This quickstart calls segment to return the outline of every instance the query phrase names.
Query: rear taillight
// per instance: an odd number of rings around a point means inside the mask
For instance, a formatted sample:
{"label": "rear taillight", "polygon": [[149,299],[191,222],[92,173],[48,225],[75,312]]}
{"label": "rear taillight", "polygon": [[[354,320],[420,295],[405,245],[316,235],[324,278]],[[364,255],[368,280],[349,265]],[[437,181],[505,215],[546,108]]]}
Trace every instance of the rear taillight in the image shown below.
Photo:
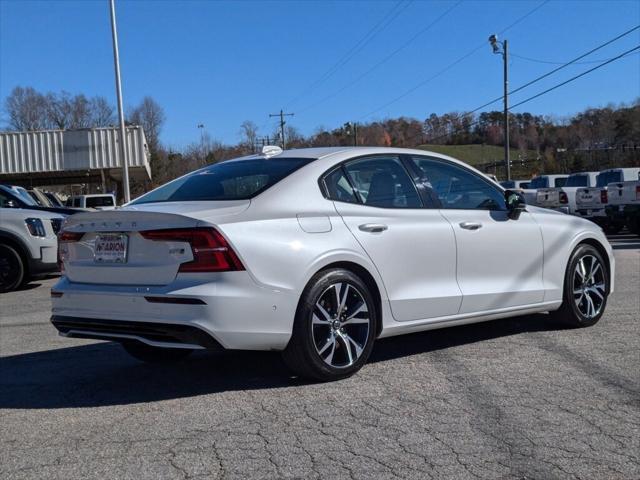
{"label": "rear taillight", "polygon": [[639,185],[638,186],[637,185],[635,189],[636,195],[636,200],[640,200],[640,185]]}
{"label": "rear taillight", "polygon": [[246,270],[240,260],[223,236],[214,228],[203,227],[190,229],[171,229],[163,230],[143,231],[139,232],[145,239],[157,241],[176,242],[185,242],[190,244],[193,255],[193,261],[181,264],[178,272],[217,272]]}
{"label": "rear taillight", "polygon": [[561,204],[567,204],[568,202],[568,198],[567,194],[563,191],[562,190],[559,194],[559,200]]}
{"label": "rear taillight", "polygon": [[601,190],[600,193],[600,199],[602,204],[607,204],[608,202],[608,197],[607,190]]}
{"label": "rear taillight", "polygon": [[64,263],[68,256],[68,244],[80,241],[85,233],[77,232],[71,232],[62,230],[58,235],[58,266],[61,272],[64,272]]}

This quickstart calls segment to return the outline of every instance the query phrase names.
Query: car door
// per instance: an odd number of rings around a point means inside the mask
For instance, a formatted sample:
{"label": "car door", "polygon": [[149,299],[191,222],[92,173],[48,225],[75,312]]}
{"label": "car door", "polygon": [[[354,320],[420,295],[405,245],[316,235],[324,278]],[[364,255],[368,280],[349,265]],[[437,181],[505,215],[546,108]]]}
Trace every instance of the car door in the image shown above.
{"label": "car door", "polygon": [[543,243],[541,230],[531,215],[524,211],[516,221],[509,218],[502,190],[481,175],[456,163],[436,158],[412,156],[413,164],[424,178],[422,183],[428,185],[440,203],[440,211],[453,227],[457,249],[457,280],[463,296],[460,314],[477,313],[541,303],[544,297],[543,276]]}
{"label": "car door", "polygon": [[347,226],[378,269],[387,292],[393,316],[398,321],[407,321],[452,315],[458,312],[461,301],[461,292],[456,281],[456,249],[454,233],[449,223],[438,210],[424,209],[422,200],[404,165],[398,156],[386,155],[355,159],[339,166],[324,177],[327,196],[333,200],[335,207]]}

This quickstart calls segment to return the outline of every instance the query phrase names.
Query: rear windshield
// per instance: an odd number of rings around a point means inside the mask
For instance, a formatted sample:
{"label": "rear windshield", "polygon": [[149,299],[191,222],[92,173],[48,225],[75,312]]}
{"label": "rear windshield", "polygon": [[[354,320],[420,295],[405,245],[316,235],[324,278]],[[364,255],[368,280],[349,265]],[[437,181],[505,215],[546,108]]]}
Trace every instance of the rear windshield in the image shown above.
{"label": "rear windshield", "polygon": [[600,173],[597,177],[597,181],[596,186],[598,187],[602,187],[606,186],[610,183],[622,182],[622,172],[618,171],[612,171]]}
{"label": "rear windshield", "polygon": [[565,186],[567,179],[567,177],[559,177],[561,178],[556,178],[554,181],[554,187],[561,187]]}
{"label": "rear windshield", "polygon": [[114,206],[114,202],[113,197],[109,196],[105,196],[101,197],[86,197],[86,207],[90,208],[103,207],[109,207]]}
{"label": "rear windshield", "polygon": [[309,158],[258,158],[223,162],[197,171],[168,183],[130,203],[135,204],[158,202],[236,200],[249,199],[269,188],[287,176],[314,160]]}
{"label": "rear windshield", "polygon": [[586,187],[590,186],[588,181],[589,177],[588,175],[571,175],[567,180],[566,186],[569,187]]}
{"label": "rear windshield", "polygon": [[546,188],[549,186],[548,181],[548,177],[535,177],[530,183],[530,189]]}

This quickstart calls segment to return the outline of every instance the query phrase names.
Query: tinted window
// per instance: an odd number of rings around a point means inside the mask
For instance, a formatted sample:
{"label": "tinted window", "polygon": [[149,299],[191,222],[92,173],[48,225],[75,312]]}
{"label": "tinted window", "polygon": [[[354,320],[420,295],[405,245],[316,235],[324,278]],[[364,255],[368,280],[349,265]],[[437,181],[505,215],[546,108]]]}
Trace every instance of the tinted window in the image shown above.
{"label": "tinted window", "polygon": [[530,188],[532,189],[545,188],[549,187],[548,178],[549,177],[535,177],[530,183]]}
{"label": "tinted window", "polygon": [[604,187],[611,183],[622,182],[622,172],[618,171],[611,171],[607,172],[600,173],[597,177],[597,181],[596,186],[599,187]]}
{"label": "tinted window", "polygon": [[520,182],[519,187],[521,189],[529,189],[530,187],[530,182]]}
{"label": "tinted window", "polygon": [[306,158],[273,158],[267,159],[259,159],[239,160],[223,162],[197,171],[172,181],[144,195],[131,203],[136,204],[157,202],[235,200],[249,199],[267,189],[295,171],[313,160]]}
{"label": "tinted window", "polygon": [[474,209],[501,210],[505,209],[504,195],[500,190],[493,186],[491,182],[464,168],[444,161],[423,157],[412,157],[422,176],[421,182],[430,197],[435,197],[439,208],[448,209]]}
{"label": "tinted window", "polygon": [[369,206],[387,208],[420,208],[422,205],[414,184],[397,157],[376,157],[356,160],[346,164],[345,169],[352,184],[355,188],[362,203]]}
{"label": "tinted window", "polygon": [[566,183],[565,186],[570,187],[588,187],[588,175],[573,175],[568,178]]}
{"label": "tinted window", "polygon": [[554,181],[554,187],[561,187],[565,186],[567,179],[567,177],[563,177],[559,178],[556,178]]}
{"label": "tinted window", "polygon": [[506,189],[512,189],[516,187],[516,185],[515,181],[503,181],[499,183],[502,184],[500,185]]}
{"label": "tinted window", "polygon": [[74,198],[73,201],[73,207],[81,207],[81,199],[79,198]]}
{"label": "tinted window", "polygon": [[114,202],[112,197],[108,196],[101,197],[86,197],[86,207],[92,208],[99,207],[109,207],[114,206]]}
{"label": "tinted window", "polygon": [[329,198],[333,200],[352,203],[358,203],[358,199],[349,182],[344,173],[343,169],[339,168],[326,176],[324,180],[327,192]]}

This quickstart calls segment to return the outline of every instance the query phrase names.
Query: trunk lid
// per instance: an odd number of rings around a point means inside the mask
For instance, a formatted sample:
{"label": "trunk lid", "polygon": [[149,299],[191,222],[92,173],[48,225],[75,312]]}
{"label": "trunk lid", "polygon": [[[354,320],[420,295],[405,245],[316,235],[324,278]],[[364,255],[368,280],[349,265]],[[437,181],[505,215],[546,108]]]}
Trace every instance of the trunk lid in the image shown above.
{"label": "trunk lid", "polygon": [[560,188],[539,188],[536,193],[536,205],[545,208],[556,208],[560,206]]}
{"label": "trunk lid", "polygon": [[610,205],[635,205],[640,204],[640,181],[625,181],[627,182],[611,183],[607,186]]}
{"label": "trunk lid", "polygon": [[77,241],[60,243],[60,250],[64,263],[65,274],[70,281],[77,283],[157,286],[170,284],[175,279],[181,264],[194,260],[191,244],[184,241],[166,241],[145,238],[140,232],[152,230],[177,229],[191,229],[205,225],[210,225],[246,210],[250,201],[226,202],[186,202],[179,204],[162,203],[137,205],[109,211],[100,211],[78,214],[68,218],[63,231],[83,236]]}
{"label": "trunk lid", "polygon": [[602,187],[589,187],[587,188],[579,188],[576,193],[576,204],[578,208],[603,208],[603,205],[601,201],[601,191],[607,189]]}

